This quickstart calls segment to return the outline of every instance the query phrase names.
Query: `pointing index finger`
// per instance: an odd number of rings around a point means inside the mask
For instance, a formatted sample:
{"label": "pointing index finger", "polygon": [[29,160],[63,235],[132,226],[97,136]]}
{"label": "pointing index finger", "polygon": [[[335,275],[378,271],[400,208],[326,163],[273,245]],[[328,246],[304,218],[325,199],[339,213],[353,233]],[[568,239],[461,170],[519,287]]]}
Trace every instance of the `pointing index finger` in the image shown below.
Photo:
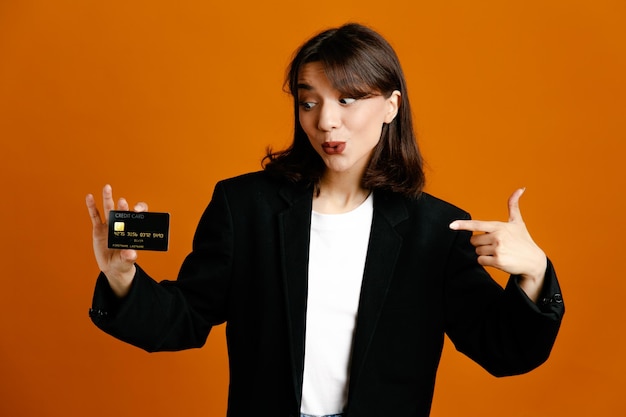
{"label": "pointing index finger", "polygon": [[462,230],[476,232],[482,232],[489,233],[493,232],[497,230],[497,222],[488,221],[472,220],[456,220],[449,225],[450,229],[455,230],[461,231]]}

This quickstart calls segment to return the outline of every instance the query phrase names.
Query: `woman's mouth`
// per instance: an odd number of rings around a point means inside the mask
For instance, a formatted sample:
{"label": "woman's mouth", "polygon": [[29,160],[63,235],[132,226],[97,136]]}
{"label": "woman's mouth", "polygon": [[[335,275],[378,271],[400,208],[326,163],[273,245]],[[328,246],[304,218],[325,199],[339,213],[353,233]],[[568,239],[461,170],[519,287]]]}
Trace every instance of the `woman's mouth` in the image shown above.
{"label": "woman's mouth", "polygon": [[346,144],[345,142],[334,141],[332,142],[325,142],[322,144],[322,148],[326,154],[331,155],[340,154],[344,151]]}

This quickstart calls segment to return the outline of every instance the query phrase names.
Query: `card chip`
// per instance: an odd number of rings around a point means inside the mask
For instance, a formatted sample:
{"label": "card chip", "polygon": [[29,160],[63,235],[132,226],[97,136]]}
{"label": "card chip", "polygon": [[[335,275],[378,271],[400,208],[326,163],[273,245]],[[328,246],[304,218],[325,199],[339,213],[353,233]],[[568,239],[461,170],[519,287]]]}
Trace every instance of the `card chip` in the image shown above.
{"label": "card chip", "polygon": [[114,231],[124,231],[125,229],[125,223],[123,222],[114,222]]}

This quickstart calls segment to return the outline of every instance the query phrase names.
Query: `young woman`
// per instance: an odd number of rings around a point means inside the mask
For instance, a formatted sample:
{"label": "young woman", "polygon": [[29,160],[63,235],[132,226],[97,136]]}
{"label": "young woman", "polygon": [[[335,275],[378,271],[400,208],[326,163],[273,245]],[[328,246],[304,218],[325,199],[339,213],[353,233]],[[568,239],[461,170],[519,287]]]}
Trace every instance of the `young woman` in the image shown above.
{"label": "young woman", "polygon": [[[428,416],[445,332],[457,348],[496,376],[511,375],[529,371],[547,360],[565,311],[553,267],[528,233],[517,205],[523,190],[515,191],[509,201],[509,223],[472,221],[467,213],[422,191],[424,176],[413,129],[409,101],[402,71],[394,51],[379,34],[361,25],[349,24],[317,34],[298,50],[289,68],[287,84],[294,100],[294,141],[287,150],[266,154],[263,171],[219,182],[195,233],[193,251],[184,261],[177,280],[156,283],[136,263],[135,251],[107,249],[107,225],[101,217],[92,194],[86,200],[93,223],[94,249],[100,270],[90,314],[95,324],[109,334],[149,351],[177,350],[202,346],[213,326],[226,322],[230,370],[229,416]],[[493,281],[482,266],[490,265],[512,274],[505,290]],[[104,186],[104,220],[114,205],[111,186]],[[117,209],[128,210],[128,203],[120,198]],[[147,210],[145,203],[138,203],[134,210]]]}

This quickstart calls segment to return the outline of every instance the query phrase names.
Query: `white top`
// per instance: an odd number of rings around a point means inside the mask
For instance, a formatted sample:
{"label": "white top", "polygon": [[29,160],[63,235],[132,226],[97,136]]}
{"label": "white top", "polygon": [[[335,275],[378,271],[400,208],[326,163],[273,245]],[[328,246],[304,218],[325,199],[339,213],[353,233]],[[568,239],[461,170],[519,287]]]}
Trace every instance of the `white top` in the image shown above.
{"label": "white top", "polygon": [[347,400],[349,371],[354,331],[373,214],[373,197],[371,193],[365,202],[351,212],[339,214],[322,214],[312,211],[309,264],[303,392],[301,413],[317,416],[340,413],[343,411]]}

